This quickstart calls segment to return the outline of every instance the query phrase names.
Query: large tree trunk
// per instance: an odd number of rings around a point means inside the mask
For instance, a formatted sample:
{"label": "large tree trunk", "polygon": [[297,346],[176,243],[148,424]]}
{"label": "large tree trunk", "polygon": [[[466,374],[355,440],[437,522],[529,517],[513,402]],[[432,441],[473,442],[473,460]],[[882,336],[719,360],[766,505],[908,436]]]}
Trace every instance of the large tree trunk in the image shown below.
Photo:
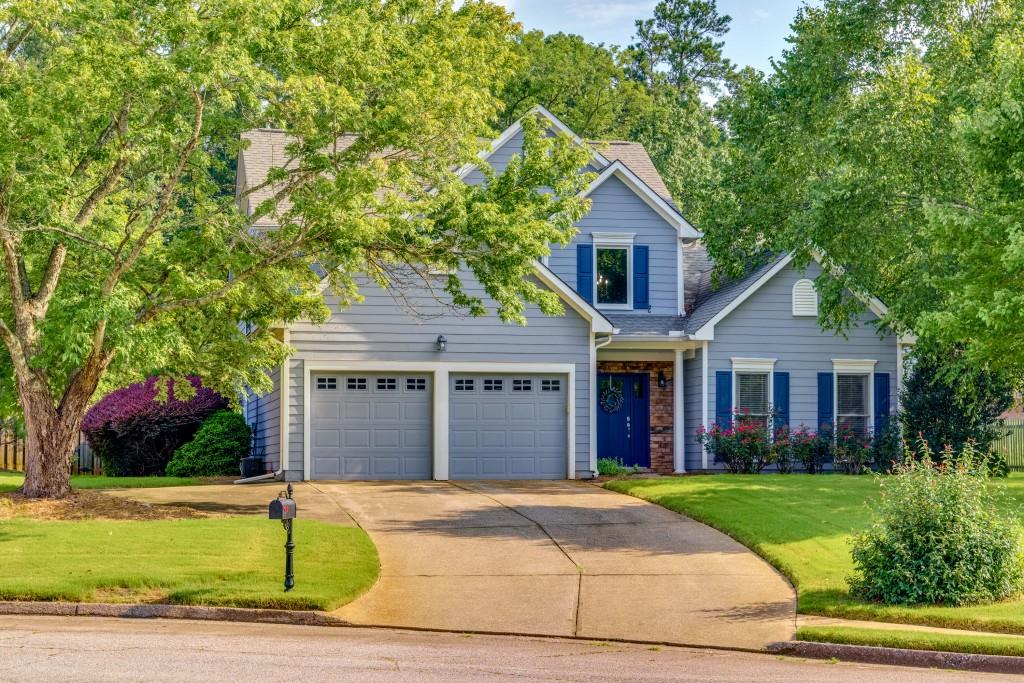
{"label": "large tree trunk", "polygon": [[20,492],[31,498],[63,498],[71,493],[70,479],[71,461],[84,411],[55,408],[48,391],[34,388],[21,396],[24,414],[26,433],[25,481]]}

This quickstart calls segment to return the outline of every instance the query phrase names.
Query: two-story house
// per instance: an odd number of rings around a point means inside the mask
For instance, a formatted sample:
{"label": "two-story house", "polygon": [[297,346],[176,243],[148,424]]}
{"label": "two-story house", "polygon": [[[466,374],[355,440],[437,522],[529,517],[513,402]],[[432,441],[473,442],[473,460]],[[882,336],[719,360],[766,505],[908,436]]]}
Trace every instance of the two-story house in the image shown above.
{"label": "two-story house", "polygon": [[[296,352],[282,367],[272,369],[273,392],[248,400],[247,413],[270,470],[282,470],[289,479],[556,479],[594,476],[599,457],[610,457],[666,474],[718,468],[695,438],[698,426],[727,421],[736,409],[795,427],[843,424],[867,434],[881,427],[894,407],[903,340],[870,324],[885,312],[878,300],[845,337],[821,330],[817,320],[816,265],[799,273],[786,255],[714,290],[700,232],[680,213],[646,151],[637,142],[583,142],[543,108],[537,108],[554,130],[564,132],[590,151],[596,178],[586,191],[592,205],[572,243],[535,266],[536,281],[559,295],[566,305],[563,317],[548,317],[530,308],[527,326],[503,325],[496,316],[477,318],[456,315],[426,292],[392,292],[364,281],[364,301],[341,311],[335,298],[326,294],[333,315],[325,325],[299,323],[279,332]],[[250,144],[238,160],[240,190],[263,182],[268,169],[284,163],[285,134],[260,129],[247,134]],[[482,160],[499,172],[521,150],[522,130],[516,123],[495,140]],[[483,182],[478,169],[464,171],[466,182]]]}

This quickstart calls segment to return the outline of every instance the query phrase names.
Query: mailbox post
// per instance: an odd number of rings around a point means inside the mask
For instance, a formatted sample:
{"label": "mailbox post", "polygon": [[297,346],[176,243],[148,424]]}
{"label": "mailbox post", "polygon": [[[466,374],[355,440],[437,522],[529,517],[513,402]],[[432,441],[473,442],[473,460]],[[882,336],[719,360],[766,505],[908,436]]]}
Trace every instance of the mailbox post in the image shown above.
{"label": "mailbox post", "polygon": [[269,518],[273,520],[281,520],[287,534],[287,538],[285,546],[286,552],[284,591],[290,592],[294,587],[294,578],[293,555],[295,545],[293,541],[292,530],[294,520],[297,516],[297,507],[293,495],[293,486],[289,483],[286,491],[279,492],[278,497],[270,502],[269,509]]}

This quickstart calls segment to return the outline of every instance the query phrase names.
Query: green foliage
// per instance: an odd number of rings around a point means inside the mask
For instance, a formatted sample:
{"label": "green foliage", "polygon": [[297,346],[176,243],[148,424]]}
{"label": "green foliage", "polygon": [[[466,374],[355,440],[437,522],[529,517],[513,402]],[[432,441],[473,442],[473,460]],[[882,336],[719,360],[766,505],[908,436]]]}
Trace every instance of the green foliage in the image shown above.
{"label": "green foliage", "polygon": [[957,453],[969,442],[973,442],[977,450],[985,452],[1005,434],[999,417],[1013,404],[1013,385],[1006,372],[976,367],[958,350],[921,344],[913,351],[911,368],[901,395],[902,418],[905,432],[909,438],[926,440],[933,448],[941,449],[948,445]]}
{"label": "green foliage", "polygon": [[809,474],[814,474],[822,472],[825,463],[830,461],[832,444],[829,434],[825,433],[820,434],[810,430],[806,426],[802,426],[790,432],[788,438],[790,451],[793,459],[801,464],[804,471]]}
{"label": "green foliage", "polygon": [[[556,298],[528,278],[532,262],[568,239],[588,203],[576,195],[588,178],[577,173],[585,157],[562,137],[548,139],[536,125],[529,129],[525,157],[490,184],[470,187],[455,172],[475,160],[500,106],[492,90],[512,74],[517,25],[502,7],[474,0],[455,7],[445,0],[390,0],[369,3],[308,0],[210,0],[164,3],[13,0],[0,5],[0,216],[9,255],[24,265],[24,281],[8,277],[0,291],[0,318],[16,335],[15,310],[55,275],[53,298],[30,309],[36,336],[3,340],[46,378],[53,396],[62,396],[73,379],[78,392],[93,393],[88,381],[99,368],[108,388],[138,380],[146,372],[201,374],[209,385],[230,396],[247,384],[259,392],[270,389],[263,368],[279,364],[289,350],[269,331],[273,324],[327,316],[313,262],[326,267],[331,288],[348,304],[359,298],[355,278],[365,271],[377,278],[407,264],[420,272],[463,266],[476,277],[504,320],[522,322],[525,301],[550,313],[561,309]],[[278,127],[293,136],[280,167],[270,169],[273,197],[238,211],[232,171],[245,131],[260,126]],[[444,287],[457,306],[482,316],[484,302],[453,277]],[[333,143],[343,134],[358,136],[355,143],[340,151]],[[269,223],[281,226],[272,232],[252,229]]]}
{"label": "green foliage", "polygon": [[1024,550],[1021,545],[1021,529],[1018,518],[1000,512],[989,488],[987,470],[980,457],[969,444],[959,456],[939,465],[933,464],[926,444],[921,444],[924,459],[909,458],[881,481],[881,494],[874,525],[854,537],[852,551],[855,573],[850,579],[851,592],[864,599],[889,604],[933,604],[966,605],[1007,598],[1020,593],[1024,576]]}
{"label": "green foliage", "polygon": [[871,440],[860,435],[848,428],[842,427],[836,431],[832,459],[836,469],[847,474],[857,475],[868,471],[872,463],[872,444]]}
{"label": "green foliage", "polygon": [[953,632],[919,631],[902,629],[829,626],[823,627],[806,626],[798,628],[796,640],[807,641],[945,652],[955,652],[1019,657],[1024,655],[1024,640],[1019,637],[984,634],[975,635]]}
{"label": "green foliage", "polygon": [[252,434],[249,426],[242,415],[233,411],[223,410],[212,415],[204,421],[192,441],[178,448],[167,465],[166,475],[176,477],[211,476],[239,474],[239,461],[249,455]]}
{"label": "green foliage", "polygon": [[628,469],[623,464],[622,459],[608,458],[599,458],[597,461],[597,471],[600,476],[619,476],[627,473]]}
{"label": "green foliage", "polygon": [[734,425],[725,427],[715,424],[710,429],[698,428],[697,435],[698,440],[714,457],[714,462],[724,464],[727,472],[738,474],[756,474],[772,463],[776,452],[769,443],[769,437],[765,424],[745,418],[742,414],[737,413],[733,419]]}
{"label": "green foliage", "polygon": [[1024,245],[1024,160],[1019,151],[1024,145],[1024,5],[1015,0],[893,0],[826,0],[820,6],[804,5],[793,22],[789,48],[768,77],[751,71],[740,74],[718,107],[729,135],[720,186],[703,223],[708,247],[724,274],[737,274],[751,261],[770,253],[796,251],[800,265],[809,261],[813,249],[825,255],[826,273],[818,279],[823,323],[841,331],[865,309],[848,291],[874,294],[889,305],[887,324],[962,349],[975,367],[1008,368],[1019,381],[1024,372]]}

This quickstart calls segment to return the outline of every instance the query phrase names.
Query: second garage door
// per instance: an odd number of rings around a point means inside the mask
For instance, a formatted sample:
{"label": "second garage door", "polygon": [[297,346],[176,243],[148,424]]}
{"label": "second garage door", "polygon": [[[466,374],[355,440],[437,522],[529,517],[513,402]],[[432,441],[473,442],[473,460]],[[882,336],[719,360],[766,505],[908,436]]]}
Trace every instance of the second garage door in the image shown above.
{"label": "second garage door", "polygon": [[430,375],[313,374],[311,389],[311,476],[315,479],[375,480],[380,479],[432,479],[432,388]]}
{"label": "second garage door", "polygon": [[569,389],[565,375],[489,375],[451,374],[450,379],[449,474],[452,479],[563,479],[567,477],[566,393]]}

